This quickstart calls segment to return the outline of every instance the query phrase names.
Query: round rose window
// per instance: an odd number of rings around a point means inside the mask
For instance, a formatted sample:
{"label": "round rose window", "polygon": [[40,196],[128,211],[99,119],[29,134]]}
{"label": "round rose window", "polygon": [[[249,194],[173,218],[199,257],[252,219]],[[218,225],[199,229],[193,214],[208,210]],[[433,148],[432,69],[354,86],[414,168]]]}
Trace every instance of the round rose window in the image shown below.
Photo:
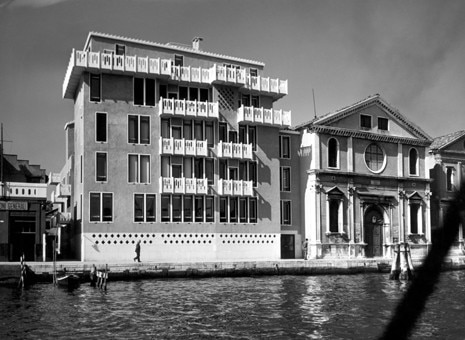
{"label": "round rose window", "polygon": [[384,152],[377,144],[373,143],[369,145],[368,146],[365,151],[365,162],[368,168],[372,171],[377,173],[382,171],[385,165],[385,156]]}

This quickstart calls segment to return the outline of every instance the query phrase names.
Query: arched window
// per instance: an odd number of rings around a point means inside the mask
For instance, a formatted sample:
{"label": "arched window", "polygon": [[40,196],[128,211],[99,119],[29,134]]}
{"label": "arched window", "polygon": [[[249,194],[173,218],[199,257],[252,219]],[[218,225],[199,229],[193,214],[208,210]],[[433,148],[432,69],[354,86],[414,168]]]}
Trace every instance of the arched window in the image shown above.
{"label": "arched window", "polygon": [[416,149],[415,148],[411,148],[409,154],[409,174],[412,175],[418,175],[418,153]]}
{"label": "arched window", "polygon": [[338,143],[336,139],[335,138],[331,138],[328,142],[328,167],[338,168]]}

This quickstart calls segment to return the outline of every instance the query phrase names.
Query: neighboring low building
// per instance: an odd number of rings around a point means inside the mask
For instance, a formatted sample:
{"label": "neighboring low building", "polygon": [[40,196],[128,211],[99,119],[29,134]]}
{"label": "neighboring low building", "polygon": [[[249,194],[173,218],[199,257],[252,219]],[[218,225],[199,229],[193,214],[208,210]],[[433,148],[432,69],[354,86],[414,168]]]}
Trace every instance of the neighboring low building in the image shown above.
{"label": "neighboring low building", "polygon": [[[432,194],[431,203],[431,224],[433,230],[440,228],[443,224],[445,215],[449,206],[455,195],[455,193],[460,187],[463,182],[465,174],[465,130],[459,131],[435,138],[430,147],[429,154],[429,162],[430,176],[432,180],[431,189]],[[463,225],[459,230],[456,241],[451,250],[452,254],[459,254],[463,255],[465,251],[464,236]]]}
{"label": "neighboring low building", "polygon": [[47,178],[45,170],[41,169],[39,165],[32,165],[26,160],[19,160],[16,155],[4,154],[2,162],[2,180],[0,187],[0,261],[20,261],[20,256],[24,254],[26,261],[43,261],[46,227]]}
{"label": "neighboring low building", "polygon": [[375,95],[335,112],[317,118],[296,128],[301,134],[300,156],[301,196],[294,199],[301,207],[305,238],[309,239],[310,258],[331,257],[391,257],[393,246],[401,242],[409,242],[414,256],[424,256],[431,241],[430,228],[430,182],[426,165],[427,149],[433,139],[378,95]]}

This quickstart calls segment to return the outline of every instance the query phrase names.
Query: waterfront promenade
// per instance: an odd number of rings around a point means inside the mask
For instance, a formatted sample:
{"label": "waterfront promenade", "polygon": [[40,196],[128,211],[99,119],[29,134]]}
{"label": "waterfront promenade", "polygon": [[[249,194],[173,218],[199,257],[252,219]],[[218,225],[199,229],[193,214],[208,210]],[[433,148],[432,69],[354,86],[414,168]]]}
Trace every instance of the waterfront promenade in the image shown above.
{"label": "waterfront promenade", "polygon": [[[89,262],[71,261],[57,261],[56,268],[58,273],[65,271],[80,275],[85,279],[88,275],[94,263],[98,270],[104,270],[108,265],[109,281],[120,280],[129,280],[145,278],[220,277],[273,275],[314,275],[351,274],[377,272],[381,269],[388,270],[392,260],[385,258],[355,258],[353,259],[322,259],[308,260],[298,259],[284,260],[238,261],[180,262],[161,263],[157,262],[144,262],[136,263],[132,262],[122,263]],[[53,268],[53,262],[27,262],[28,267],[36,274],[38,281],[48,282],[52,280]],[[10,262],[2,262],[0,266],[0,281],[20,279],[20,263]],[[444,259],[443,270],[450,270],[465,269],[465,256],[451,256]],[[414,268],[421,266],[421,259],[413,259]]]}

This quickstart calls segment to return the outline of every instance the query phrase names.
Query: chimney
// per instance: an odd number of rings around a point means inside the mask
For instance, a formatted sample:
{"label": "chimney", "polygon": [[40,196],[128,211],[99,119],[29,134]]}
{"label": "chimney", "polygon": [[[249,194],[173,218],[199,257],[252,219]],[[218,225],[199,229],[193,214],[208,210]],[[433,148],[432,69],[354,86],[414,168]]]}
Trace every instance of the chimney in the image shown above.
{"label": "chimney", "polygon": [[192,48],[195,50],[199,51],[200,49],[200,42],[204,40],[203,39],[202,37],[194,37],[192,41]]}

